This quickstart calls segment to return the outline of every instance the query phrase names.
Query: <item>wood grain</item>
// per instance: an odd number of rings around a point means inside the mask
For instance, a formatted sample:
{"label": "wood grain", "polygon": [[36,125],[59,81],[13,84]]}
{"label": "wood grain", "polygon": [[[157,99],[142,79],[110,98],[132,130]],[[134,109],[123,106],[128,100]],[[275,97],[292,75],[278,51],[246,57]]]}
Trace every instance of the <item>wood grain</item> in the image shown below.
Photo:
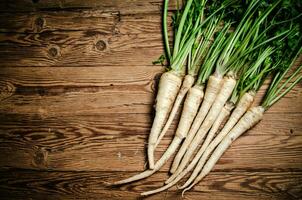
{"label": "wood grain", "polygon": [[[158,173],[143,181],[115,188],[107,187],[108,183],[128,177],[145,169],[146,165],[145,148],[153,117],[153,105],[159,78],[165,67],[153,66],[152,62],[163,53],[161,26],[161,12],[162,0],[147,1],[143,0],[54,0],[19,0],[15,1],[3,0],[0,4],[0,186],[0,199],[139,199],[139,193],[161,186],[166,177],[171,160]],[[236,199],[259,200],[302,199],[302,85],[298,84],[288,95],[266,112],[264,118],[259,124],[236,141],[223,156],[209,176],[186,195],[185,199],[220,199],[231,200]],[[164,152],[175,131],[177,123],[176,119],[157,151],[156,159]],[[167,192],[152,196],[146,199],[183,199],[175,187]],[[259,92],[256,102],[260,103],[268,83]],[[174,0],[170,2],[169,13],[175,9],[176,4]],[[302,56],[297,63],[302,62]]]}
{"label": "wood grain", "polygon": [[[49,128],[41,128],[36,130],[33,128],[29,131],[14,131],[10,134],[6,132],[2,133],[1,150],[3,157],[0,162],[0,166],[5,167],[30,168],[43,168],[53,170],[98,171],[102,170],[109,171],[132,171],[143,170],[145,166],[145,147],[146,135],[135,134],[135,130],[125,135],[118,130],[107,135],[106,131],[96,131],[91,127],[80,127],[77,129],[66,124],[65,127],[55,129]],[[257,169],[268,168],[299,170],[302,164],[302,150],[300,144],[302,141],[302,136],[254,135],[248,132],[248,135],[240,138],[233,145],[224,155],[217,164],[216,169],[247,169],[257,171]],[[164,152],[166,147],[170,143],[170,138],[166,138],[158,148],[157,153],[157,158]],[[170,162],[160,170],[167,171],[170,165]]]}
{"label": "wood grain", "polygon": [[57,12],[46,11],[13,13],[7,12],[0,13],[0,32],[5,33],[27,33],[25,34],[34,33],[39,33],[57,31],[83,31],[88,33],[90,32],[97,31],[103,34],[135,34],[148,32],[150,34],[154,33],[155,29],[157,33],[161,27],[161,17],[159,13],[141,14],[120,14],[120,12],[96,10],[77,10],[71,11],[55,11]]}
{"label": "wood grain", "polygon": [[[110,199],[124,199],[125,195],[129,199],[137,199],[139,193],[162,186],[162,181],[168,176],[164,173],[159,173],[150,178],[139,183],[135,183],[123,186],[119,188],[109,188],[107,184],[113,182],[117,177],[121,178],[120,173],[100,172],[52,172],[20,171],[16,171],[0,172],[0,192],[9,190],[17,192],[5,194],[9,198],[21,198],[25,193],[35,199],[45,198],[48,199],[73,199],[75,195],[79,199],[89,199],[93,198]],[[224,199],[228,200],[235,199],[258,199],[262,200],[271,199],[277,200],[284,199],[288,200],[301,198],[301,194],[302,172],[246,172],[245,171],[233,173],[215,172],[210,174],[200,185],[195,187],[191,192],[187,192],[184,199],[198,199],[202,197],[202,199]],[[183,199],[180,192],[176,192],[176,187],[172,187],[168,192],[161,193],[145,199]]]}
{"label": "wood grain", "polygon": [[65,31],[85,31],[88,33],[93,30],[97,30],[103,34],[112,34],[116,25],[120,19],[120,16],[118,12],[106,12],[99,10],[85,10],[81,11],[67,11],[55,12],[45,11],[22,13],[15,13],[5,12],[1,13],[0,24],[0,31],[3,33],[19,33],[23,34],[48,32],[64,30]]}
{"label": "wood grain", "polygon": [[[15,113],[26,113],[39,114],[45,117],[65,116],[69,115],[80,114],[92,115],[102,113],[151,113],[153,109],[154,95],[156,92],[158,78],[163,70],[163,67],[153,66],[137,67],[131,66],[127,67],[127,72],[121,73],[126,67],[117,67],[113,69],[120,73],[112,73],[112,68],[105,66],[101,68],[70,68],[72,69],[58,67],[54,68],[31,68],[27,69],[23,68],[3,68],[0,72],[0,81],[2,88],[0,91],[3,100],[0,106],[0,112]],[[298,85],[283,99],[267,112],[269,113],[284,114],[284,112],[292,112],[296,113],[302,111],[302,96],[300,94],[302,90],[301,85]],[[256,98],[261,99],[265,90],[261,90]]]}
{"label": "wood grain", "polygon": [[[59,32],[50,32],[43,34],[26,35],[10,33],[1,34],[1,38],[3,38],[0,50],[0,59],[4,61],[0,66],[70,66],[111,66],[130,66],[148,66],[152,65],[152,62],[158,58],[163,49],[161,45],[161,36],[159,32],[149,36],[137,34],[135,35],[104,35],[99,32],[77,32],[61,31]],[[145,57],[146,54],[150,56]]]}
{"label": "wood grain", "polygon": [[144,66],[149,65],[160,56],[163,50],[162,45],[160,18],[160,14],[140,15],[121,15],[116,12],[88,11],[67,12],[63,11],[54,14],[51,12],[36,12],[28,14],[20,13],[17,14],[5,13],[0,14],[0,47],[0,58],[3,62],[0,66],[17,66],[55,66],[59,65],[70,66],[94,66],[111,65],[115,66],[128,65]]}
{"label": "wood grain", "polygon": [[[13,12],[20,11],[26,11],[49,10],[59,10],[82,9],[93,9],[114,11],[118,11],[124,14],[129,13],[127,14],[147,13],[154,12],[158,12],[161,10],[162,2],[161,0],[154,0],[150,1],[142,0],[104,0],[100,1],[96,0],[84,0],[86,1],[78,0],[54,0],[56,1],[50,0],[18,0],[13,2],[8,0],[2,0],[0,4],[1,11],[9,11]],[[171,9],[175,9],[177,4],[175,0],[171,0],[169,5]]]}

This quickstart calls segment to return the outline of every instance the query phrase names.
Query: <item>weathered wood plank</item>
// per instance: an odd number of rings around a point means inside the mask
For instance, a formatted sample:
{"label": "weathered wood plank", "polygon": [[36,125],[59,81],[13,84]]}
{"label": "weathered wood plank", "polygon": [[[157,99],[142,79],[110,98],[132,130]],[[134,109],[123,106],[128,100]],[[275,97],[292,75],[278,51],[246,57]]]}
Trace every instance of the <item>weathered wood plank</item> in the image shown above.
{"label": "weathered wood plank", "polygon": [[[95,0],[84,0],[86,1],[78,0],[55,0],[57,1],[49,0],[20,0],[12,1],[8,0],[4,0],[0,2],[0,11],[8,11],[8,10],[12,12],[23,11],[51,10],[59,10],[63,9],[67,10],[76,9],[93,9],[114,11],[118,11],[122,13],[128,13],[132,14],[135,13],[139,13],[160,12],[163,1],[161,0],[154,0],[150,1],[142,0],[101,0],[103,1]],[[176,9],[176,0],[170,0],[170,9]]]}
{"label": "weathered wood plank", "polygon": [[[88,149],[78,152],[77,148],[88,144],[94,146],[98,146],[99,151],[103,152],[103,147],[108,148],[106,146],[100,147],[104,140],[108,141],[116,139],[117,143],[124,138],[121,136],[127,133],[127,132],[140,135],[136,150],[141,152],[140,157],[132,156],[133,160],[140,160],[142,167],[144,162],[144,144],[151,123],[152,117],[147,114],[144,117],[150,121],[138,122],[138,126],[133,126],[137,119],[143,119],[138,115],[133,115],[130,119],[126,113],[123,120],[119,115],[114,118],[112,114],[108,114],[106,120],[95,120],[99,118],[105,118],[98,111],[86,109],[81,112],[74,112],[79,106],[72,108],[67,108],[66,105],[70,105],[71,102],[57,107],[57,111],[49,112],[41,107],[33,107],[37,102],[30,103],[26,107],[24,102],[29,101],[28,96],[34,96],[32,99],[38,95],[40,99],[49,96],[54,98],[62,94],[75,95],[83,92],[86,96],[95,90],[89,89],[91,81],[94,85],[102,87],[112,83],[120,87],[119,85],[137,84],[150,81],[155,73],[162,69],[158,67],[154,68],[149,72],[141,69],[137,67],[133,69],[134,77],[128,76],[126,81],[122,75],[117,73],[111,78],[109,68],[92,68],[92,76],[82,76],[82,74],[87,74],[87,69],[83,68],[4,68],[7,70],[2,71],[3,82],[6,83],[2,93],[14,94],[17,90],[25,101],[10,107],[16,109],[18,104],[21,108],[14,111],[20,115],[19,120],[12,118],[7,118],[9,113],[14,113],[13,110],[3,112],[2,118],[6,118],[1,125],[4,135],[9,135],[13,141],[8,143],[4,148],[6,153],[12,152],[13,147],[20,152],[13,155],[7,155],[7,158],[14,156],[15,160],[23,160],[18,167],[24,167],[22,162],[26,163],[25,166],[43,168],[48,163],[43,161],[44,156],[48,156],[48,151],[62,151],[63,156],[66,147],[62,146],[68,138],[71,143],[71,148],[75,148],[72,154],[87,155],[88,159],[83,161],[89,163],[91,156],[86,153],[95,150]],[[302,124],[296,107],[291,112],[282,114],[283,109],[288,110],[291,106],[275,106],[277,111],[269,112],[269,116],[264,119],[265,125],[260,125],[251,131],[261,135],[272,133],[278,136],[278,133],[285,134],[289,138],[292,132],[296,135],[301,133],[299,124]],[[1,108],[5,107],[11,98],[9,94],[2,102]],[[19,121],[24,124],[26,128],[16,129],[12,129]],[[89,140],[90,136],[100,137],[95,144]],[[131,143],[136,137],[131,136],[133,139],[126,140],[124,146],[128,146],[127,143]],[[10,166],[10,161],[3,161],[4,166]],[[63,89],[72,85],[76,85],[75,89]],[[89,114],[97,114],[99,115],[87,117]],[[74,133],[80,134],[80,139],[75,139],[78,137]],[[72,159],[74,155],[67,154],[70,163],[69,155]],[[136,146],[129,147],[131,152]],[[294,98],[300,92],[294,92]],[[21,138],[21,143],[15,142]],[[138,167],[135,162],[132,167]],[[58,100],[55,100],[53,104],[57,104]],[[67,113],[61,112],[64,108]],[[283,166],[288,167],[285,161]],[[278,128],[276,134],[274,128]],[[168,140],[164,140],[167,146]],[[114,155],[120,155],[117,151]],[[301,104],[290,104],[296,106]],[[22,89],[16,89],[15,86],[16,86]],[[39,106],[48,104],[42,103]],[[128,112],[133,108],[128,108]],[[62,124],[57,124],[58,120]],[[97,166],[102,168],[102,164]],[[278,123],[280,127],[275,126]],[[110,143],[108,144],[114,146],[114,144]],[[78,157],[79,161],[83,159]],[[149,93],[153,94],[154,90]],[[124,120],[129,118],[130,121]],[[143,127],[138,130],[139,126]],[[150,97],[151,101],[154,97]],[[53,105],[49,107],[53,109]],[[27,120],[24,116],[28,116]],[[24,142],[22,138],[26,138]],[[13,162],[11,166],[15,166]],[[82,163],[79,165],[87,165]],[[287,102],[282,105],[287,105]]]}
{"label": "weathered wood plank", "polygon": [[117,66],[113,68],[109,66],[91,68],[83,66],[84,67],[45,67],[41,68],[26,66],[28,67],[2,67],[0,71],[0,79],[3,84],[7,83],[9,85],[17,87],[47,87],[56,86],[54,87],[63,86],[72,86],[80,88],[92,86],[101,87],[99,86],[139,85],[150,84],[150,82],[154,81],[158,82],[161,73],[164,72],[164,67],[156,65],[152,66],[145,66]]}
{"label": "weathered wood plank", "polygon": [[[117,188],[106,187],[108,183],[115,181],[118,178],[117,173],[103,172],[49,172],[25,171],[16,170],[12,171],[0,171],[0,191],[2,194],[2,199],[23,199],[29,197],[35,199],[43,198],[44,199],[88,199],[92,198],[109,199],[137,199],[141,192],[156,188],[162,185],[162,183],[168,176],[164,173],[159,173],[148,179],[140,182],[134,183]],[[229,200],[240,199],[255,200],[253,199],[265,200],[269,199],[276,200],[284,199],[289,200],[302,198],[301,194],[302,172],[246,172],[231,172],[227,174],[224,172],[213,172],[193,189],[185,194],[185,199],[200,199],[201,197],[206,200],[219,199]],[[177,192],[175,186],[168,191],[160,193],[146,198],[147,199],[182,199],[181,192]]]}
{"label": "weathered wood plank", "polygon": [[120,15],[116,12],[106,12],[98,10],[79,10],[77,11],[70,11],[40,12],[12,13],[0,13],[0,32],[15,33],[38,33],[56,31],[85,31],[88,33],[93,30],[98,31],[103,34],[110,34],[114,33],[115,26],[119,24],[120,19]]}
{"label": "weathered wood plank", "polygon": [[25,34],[0,34],[2,39],[2,44],[0,44],[0,58],[3,62],[0,66],[59,66],[102,66],[106,65],[121,66],[141,66],[152,65],[152,62],[157,59],[163,50],[160,31],[153,33],[155,34],[117,35],[104,35],[99,32],[67,32],[61,31],[59,32],[45,32],[42,34],[35,34],[31,35]]}
{"label": "weathered wood plank", "polygon": [[119,15],[118,13],[95,11],[83,11],[79,12],[46,12],[20,13],[16,15],[9,13],[5,13],[1,14],[0,27],[0,57],[3,62],[0,65],[11,66],[51,66],[55,65],[74,66],[94,66],[111,65],[115,66],[148,65],[152,65],[152,61],[156,60],[163,51],[161,29],[161,18],[159,14],[139,15]]}
{"label": "weathered wood plank", "polygon": [[[93,127],[73,124],[63,120],[61,121],[67,125],[56,128],[46,126],[35,129],[30,126],[27,129],[10,131],[1,130],[1,140],[0,151],[3,156],[0,161],[0,166],[23,168],[37,168],[57,170],[75,170],[80,171],[84,170],[107,171],[135,171],[144,169],[145,161],[145,151],[147,135],[137,134],[140,130],[135,130],[125,134],[119,127],[112,128],[115,130],[107,131],[107,126]],[[301,134],[284,136],[274,135],[253,135],[253,130],[236,141],[233,145],[221,159],[215,169],[231,169],[242,168],[254,170],[265,168],[301,169],[302,163],[302,150],[301,146],[302,138]],[[166,137],[158,148],[157,153],[158,158],[165,150],[170,141],[170,137]],[[170,165],[170,161],[162,170],[166,171]],[[128,124],[120,126],[130,126]]]}
{"label": "weathered wood plank", "polygon": [[[0,107],[0,113],[15,113],[26,114],[26,113],[39,116],[43,118],[50,117],[80,115],[86,114],[91,115],[103,113],[149,113],[153,112],[154,95],[153,90],[149,91],[151,87],[150,85],[140,86],[131,85],[124,87],[120,86],[98,87],[81,88],[65,87],[56,87],[46,88],[42,87],[38,88],[28,87],[20,87],[20,91],[17,87],[17,93],[12,95],[11,93],[5,94]],[[294,101],[290,98],[285,98],[268,112],[275,113],[276,115],[285,116],[282,112],[301,112],[300,98]],[[131,93],[125,91],[128,87],[132,87]],[[285,108],[290,102],[293,102],[292,106]],[[58,100],[57,96],[61,97]]]}
{"label": "weathered wood plank", "polygon": [[[33,86],[10,86],[6,81],[4,84],[4,89],[11,87],[11,91],[3,91],[1,96],[3,100],[0,106],[0,112],[5,113],[26,113],[35,114],[46,117],[66,116],[75,115],[88,114],[90,115],[102,113],[150,113],[153,111],[153,107],[155,92],[152,80],[151,82],[138,85],[134,84],[125,86],[120,85],[106,86],[87,86],[82,88],[69,86],[59,86],[39,87],[37,88]],[[297,97],[299,90],[297,89],[292,91],[287,97],[283,99],[268,112],[279,114],[283,112],[301,112],[301,97]]]}
{"label": "weathered wood plank", "polygon": [[[62,67],[48,68],[3,68],[0,72],[0,81],[1,85],[0,92],[0,98],[2,102],[0,106],[0,112],[5,113],[16,113],[23,114],[28,113],[40,115],[46,117],[65,116],[78,114],[79,115],[83,114],[90,115],[104,113],[151,113],[157,86],[158,79],[163,68],[158,66],[150,67],[127,67],[126,71],[124,67],[115,67],[116,74],[111,67],[93,68],[60,68]],[[275,105],[267,112],[280,114],[285,112],[289,113],[292,112],[296,113],[302,111],[301,96],[302,87],[298,84],[288,95]],[[264,90],[261,90],[257,98],[259,99],[263,96]]]}
{"label": "weathered wood plank", "polygon": [[98,10],[78,10],[76,11],[55,11],[57,12],[44,11],[24,13],[0,13],[0,32],[7,33],[39,33],[57,31],[84,31],[88,34],[94,31],[104,34],[139,34],[143,32],[151,34],[154,33],[154,30],[159,31],[161,28],[161,17],[159,13],[151,14],[135,14],[123,15],[117,12],[106,12]]}
{"label": "weathered wood plank", "polygon": [[[152,120],[152,106],[159,76],[163,69],[159,66],[151,67],[151,62],[159,56],[163,50],[160,28],[162,0],[149,1],[139,0],[88,0],[84,1],[76,0],[53,1],[45,0],[21,0],[13,1],[5,0],[0,2],[0,66],[0,169],[0,187],[1,199],[22,199],[26,198],[41,199],[137,199],[138,193],[160,186],[167,177],[167,171],[171,161],[164,166],[159,173],[144,181],[117,188],[106,188],[106,183],[130,176],[144,169],[146,143]],[[205,180],[186,195],[191,199],[278,199],[302,199],[302,152],[301,83],[294,90],[267,112],[262,122],[235,142],[219,162],[212,173]],[[181,199],[181,195],[173,189],[169,192],[153,196],[147,199]],[[164,152],[175,129],[175,122],[158,149],[157,158]],[[256,102],[258,103],[264,92],[262,88]],[[170,9],[175,9],[175,1],[172,1]],[[60,172],[49,172],[53,170],[63,170]],[[36,169],[36,171],[20,169]],[[10,168],[22,168],[17,170]]]}
{"label": "weathered wood plank", "polygon": [[[149,114],[115,113],[108,113],[93,115],[76,115],[49,117],[37,114],[18,114],[0,113],[0,130],[13,136],[16,132],[21,135],[39,132],[46,137],[49,129],[56,132],[61,132],[66,127],[68,127],[76,132],[81,132],[81,128],[89,129],[95,133],[103,134],[112,136],[117,135],[148,135],[152,122],[153,117]],[[248,133],[254,135],[274,135],[279,136],[302,135],[302,131],[300,113],[290,113],[282,114],[266,113],[264,118],[259,125],[254,128]],[[174,133],[178,120],[179,115],[177,115],[169,130],[166,135],[170,138]],[[63,132],[60,134],[64,134],[64,130]]]}
{"label": "weathered wood plank", "polygon": [[[32,68],[28,70],[20,68],[16,70],[8,68],[2,70],[0,78],[1,82],[1,96],[2,102],[0,106],[0,112],[5,113],[36,113],[42,112],[45,116],[51,113],[55,115],[71,110],[74,115],[84,109],[88,115],[90,110],[93,112],[123,112],[148,113],[152,110],[152,106],[154,97],[154,76],[163,71],[161,67],[132,67],[127,70],[122,67],[115,68],[116,74],[111,67],[90,69],[88,68],[77,68],[65,69],[60,68],[42,68],[41,70]],[[45,103],[52,98],[53,102]],[[68,110],[75,105],[76,109]],[[120,72],[125,70],[125,74]],[[64,111],[64,107],[68,109]]]}

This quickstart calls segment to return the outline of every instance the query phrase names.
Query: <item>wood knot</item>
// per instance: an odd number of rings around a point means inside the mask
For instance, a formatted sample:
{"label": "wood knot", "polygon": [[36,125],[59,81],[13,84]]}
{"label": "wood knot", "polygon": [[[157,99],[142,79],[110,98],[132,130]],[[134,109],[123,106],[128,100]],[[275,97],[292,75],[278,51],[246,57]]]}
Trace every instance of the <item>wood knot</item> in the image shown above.
{"label": "wood knot", "polygon": [[60,56],[60,48],[56,46],[51,46],[50,48],[49,46],[48,53],[49,57],[54,58],[56,58]]}
{"label": "wood knot", "polygon": [[45,19],[44,19],[41,17],[37,17],[35,20],[34,24],[35,24],[36,29],[38,32],[42,30],[45,25]]}
{"label": "wood knot", "polygon": [[46,167],[47,166],[48,152],[48,151],[42,148],[40,148],[38,147],[36,151],[34,153],[33,160],[33,164],[36,166],[42,167]]}
{"label": "wood knot", "polygon": [[99,40],[95,45],[96,49],[100,51],[104,51],[106,48],[106,44],[103,40]]}
{"label": "wood knot", "polygon": [[5,99],[11,96],[15,93],[16,87],[15,89],[14,85],[9,82],[1,82],[0,80],[0,101]]}

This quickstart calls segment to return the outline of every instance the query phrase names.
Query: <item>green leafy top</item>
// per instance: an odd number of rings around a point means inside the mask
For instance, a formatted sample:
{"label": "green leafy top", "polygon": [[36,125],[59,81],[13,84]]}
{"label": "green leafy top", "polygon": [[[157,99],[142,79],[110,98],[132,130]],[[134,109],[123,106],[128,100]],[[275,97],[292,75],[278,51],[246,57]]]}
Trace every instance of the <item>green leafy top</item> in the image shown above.
{"label": "green leafy top", "polygon": [[[203,8],[199,5],[193,4],[194,0],[188,0],[185,6],[182,10],[178,10],[173,20],[173,25],[175,36],[173,51],[171,54],[169,43],[167,27],[168,4],[169,0],[165,0],[164,5],[163,20],[163,24],[164,40],[167,57],[167,59],[170,65],[171,69],[176,70],[174,71],[179,71],[183,68],[183,64],[194,42],[194,38],[197,33],[195,30],[200,23],[203,12]],[[192,4],[195,6],[193,8]]]}
{"label": "green leafy top", "polygon": [[[173,53],[170,49],[167,28],[167,22],[168,0],[165,0],[164,7],[163,26],[165,45],[167,59],[171,69],[177,71],[181,71],[185,62],[189,56],[190,57],[189,68],[189,73],[196,74],[200,66],[199,62],[205,55],[209,42],[208,38],[212,36],[219,21],[217,14],[222,11],[236,0],[224,0],[218,7],[216,3],[212,3],[211,5],[215,5],[217,9],[211,13],[209,13],[206,7],[207,0],[187,0],[183,9],[179,10],[173,17],[174,38]],[[201,40],[201,38],[205,38],[205,40]],[[203,41],[200,43],[198,42]]]}
{"label": "green leafy top", "polygon": [[270,56],[274,53],[274,51],[272,47],[268,47],[263,50],[262,49],[258,51],[253,55],[252,59],[248,61],[244,67],[243,67],[241,72],[241,76],[240,76],[235,89],[232,94],[231,100],[229,100],[235,104],[246,92],[250,91],[254,91],[254,92],[258,91],[266,77],[267,77],[270,71],[273,70],[274,66],[272,65]]}
{"label": "green leafy top", "polygon": [[[266,37],[265,32],[267,27],[266,23],[268,18],[280,2],[280,0],[268,5],[264,8],[261,1],[255,0],[249,4],[247,9],[244,13],[244,15],[242,19],[238,24],[235,30],[229,38],[226,47],[221,54],[217,62],[216,73],[222,75],[223,75],[227,72],[239,77],[242,71],[242,67],[247,65],[245,64],[250,60],[250,55],[253,54],[255,50],[272,40],[273,40],[285,34],[285,32],[275,37]],[[260,45],[259,41],[263,41]]]}
{"label": "green leafy top", "polygon": [[188,57],[188,74],[195,76],[198,72],[207,53],[209,49],[212,42],[212,38],[219,27],[221,25],[218,23],[222,22],[219,20],[222,19],[218,16],[219,17],[213,16],[205,26],[204,28],[200,30],[200,32],[196,38],[193,46],[192,47]]}
{"label": "green leafy top", "polygon": [[282,1],[282,6],[269,21],[272,27],[272,31],[267,34],[275,33],[274,32],[278,34],[279,32],[289,30],[284,40],[273,41],[273,45],[277,47],[275,52],[272,56],[272,61],[276,67],[273,73],[272,81],[263,101],[262,106],[267,109],[279,100],[291,90],[302,78],[301,70],[302,66],[297,67],[293,66],[296,59],[302,52],[302,31],[301,20],[298,19],[301,15],[300,11],[302,6],[299,1],[291,0]]}
{"label": "green leafy top", "polygon": [[[288,10],[280,9],[267,16],[262,26],[258,26],[255,36],[256,40],[254,38],[248,49],[244,55],[248,55],[245,66],[242,69],[240,78],[232,96],[231,101],[234,102],[242,95],[249,90],[257,91],[269,74],[273,72],[278,74],[283,72],[290,67],[289,63],[292,63],[294,52],[297,52],[297,46],[301,46],[299,37],[301,37],[301,23],[298,23],[297,16],[289,15],[285,15],[282,10],[288,12]],[[277,91],[272,91],[264,104],[269,107],[268,102],[274,100],[273,95]],[[262,4],[260,11],[263,13],[270,5],[266,3],[267,4]],[[289,8],[296,9],[293,5]],[[273,48],[273,52],[269,49]],[[258,65],[262,61],[262,65]],[[243,56],[239,56],[240,59]]]}
{"label": "green leafy top", "polygon": [[216,62],[220,54],[224,48],[226,41],[226,39],[230,33],[229,32],[230,26],[231,28],[231,23],[228,22],[224,24],[223,28],[219,31],[215,33],[214,37],[214,41],[210,48],[209,49],[207,54],[204,60],[203,65],[201,69],[197,80],[197,84],[202,85],[200,84],[205,84],[208,78],[212,73]]}
{"label": "green leafy top", "polygon": [[[283,57],[280,59],[282,59],[286,60],[283,62],[279,62],[278,67],[275,71],[273,77],[272,81],[269,88],[266,93],[265,97],[263,101],[262,106],[267,109],[270,107],[288,93],[298,82],[302,80],[302,75],[301,73],[302,65],[296,68],[294,68],[294,64],[296,59],[302,52],[302,36],[298,42],[297,42],[295,50],[289,49],[285,52]],[[288,56],[288,51],[290,51],[290,57],[286,57]]]}

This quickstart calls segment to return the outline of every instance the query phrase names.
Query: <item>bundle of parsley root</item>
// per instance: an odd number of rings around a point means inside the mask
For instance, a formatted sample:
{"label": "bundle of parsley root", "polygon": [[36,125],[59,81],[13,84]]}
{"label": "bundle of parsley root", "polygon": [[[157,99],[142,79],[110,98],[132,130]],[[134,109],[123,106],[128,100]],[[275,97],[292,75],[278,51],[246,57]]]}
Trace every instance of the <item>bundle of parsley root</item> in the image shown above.
{"label": "bundle of parsley root", "polygon": [[[169,44],[167,19],[169,0],[164,0],[163,11],[163,34],[165,50],[165,56],[160,56],[160,63],[166,58],[167,72],[163,73],[160,79],[155,104],[155,115],[149,137],[147,151],[149,168],[143,172],[127,179],[116,182],[113,185],[120,185],[146,178],[152,175],[162,167],[172,155],[176,154],[170,169],[171,176],[166,180],[164,186],[154,190],[142,193],[143,196],[149,195],[163,191],[171,187],[192,171],[191,177],[178,189],[183,189],[183,193],[190,189],[206,176],[214,167],[217,162],[236,139],[261,121],[265,112],[292,89],[302,78],[301,70],[302,66],[294,66],[295,60],[300,56],[302,49],[301,21],[298,20],[301,15],[298,0],[275,1],[251,0],[247,1],[229,0],[210,1],[204,0],[188,0],[183,2],[182,9],[178,7],[172,18],[173,36],[173,44]],[[167,131],[180,108],[182,109],[175,135],[170,144],[159,160],[154,161],[154,151]],[[264,98],[260,105],[254,106],[255,96],[265,81],[270,82]]]}

